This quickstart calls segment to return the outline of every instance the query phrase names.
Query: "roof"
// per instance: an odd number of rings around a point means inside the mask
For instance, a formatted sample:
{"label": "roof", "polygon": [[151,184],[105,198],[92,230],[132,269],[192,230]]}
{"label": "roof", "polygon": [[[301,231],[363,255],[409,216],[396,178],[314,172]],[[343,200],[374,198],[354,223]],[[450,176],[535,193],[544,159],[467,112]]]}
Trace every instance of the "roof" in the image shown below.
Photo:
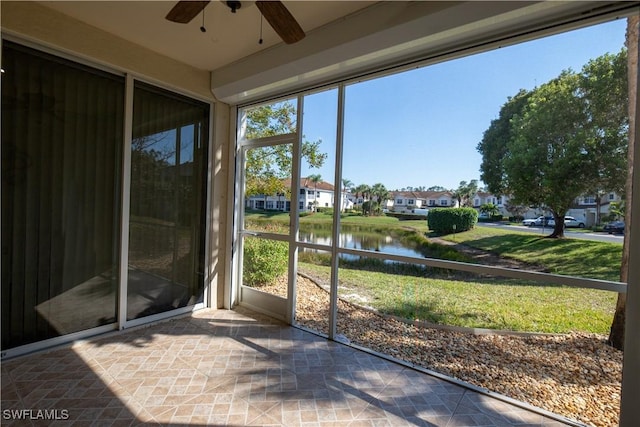
{"label": "roof", "polygon": [[[316,190],[320,190],[332,192],[334,191],[334,186],[327,182],[323,181],[319,181],[315,183],[308,177],[301,177],[300,182],[300,188],[311,189]],[[288,187],[291,187],[291,178],[286,178],[288,179],[283,180],[283,184]]]}
{"label": "roof", "polygon": [[392,191],[388,193],[391,195],[389,196],[394,198],[398,197],[429,200],[427,199],[438,199],[444,197],[451,197],[452,193],[449,191]]}

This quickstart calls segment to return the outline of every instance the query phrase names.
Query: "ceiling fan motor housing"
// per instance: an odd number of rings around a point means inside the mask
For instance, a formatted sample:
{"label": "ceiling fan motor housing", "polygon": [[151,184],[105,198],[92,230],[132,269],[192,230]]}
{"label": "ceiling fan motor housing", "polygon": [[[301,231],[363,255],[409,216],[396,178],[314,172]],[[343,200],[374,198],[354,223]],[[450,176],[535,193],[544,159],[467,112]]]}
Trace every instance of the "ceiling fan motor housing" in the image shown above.
{"label": "ceiling fan motor housing", "polygon": [[[304,31],[294,17],[280,0],[256,0],[255,3],[262,15],[265,19],[285,43],[292,44],[302,40],[305,36]],[[188,23],[204,10],[211,0],[202,0],[198,1],[188,0],[179,0],[167,14],[166,19],[170,21],[184,24]],[[237,9],[241,8],[241,2],[236,0],[227,0],[226,4],[231,10],[232,13],[236,13]],[[203,25],[200,30],[205,33],[204,20],[204,13],[203,15]]]}
{"label": "ceiling fan motor housing", "polygon": [[227,6],[230,8],[232,13],[236,13],[236,10],[241,8],[241,2],[236,0],[237,1],[226,1]]}

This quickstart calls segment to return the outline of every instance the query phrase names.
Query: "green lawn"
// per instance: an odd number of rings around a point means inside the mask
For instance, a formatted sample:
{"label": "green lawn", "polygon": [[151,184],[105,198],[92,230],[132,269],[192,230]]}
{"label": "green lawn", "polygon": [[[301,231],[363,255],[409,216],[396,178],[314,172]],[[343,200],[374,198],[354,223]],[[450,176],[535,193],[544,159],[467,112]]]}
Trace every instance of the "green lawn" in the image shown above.
{"label": "green lawn", "polygon": [[[514,281],[494,279],[455,279],[420,277],[342,268],[339,273],[339,296],[363,305],[361,298],[365,296],[367,305],[381,312],[412,320],[421,320],[439,324],[469,327],[533,332],[562,333],[576,331],[606,334],[611,324],[616,295],[611,292],[555,286],[540,286]],[[329,277],[329,267],[300,262],[300,270],[327,281]]]}
{"label": "green lawn", "polygon": [[[449,273],[431,270],[418,274],[414,271],[401,273],[388,266],[371,268],[368,263],[357,265],[343,265],[339,271],[340,296],[355,295],[366,298],[368,305],[382,312],[413,320],[424,320],[436,323],[460,326],[534,332],[564,333],[572,331],[590,332],[604,334],[608,333],[614,311],[617,294],[605,291],[529,283],[521,281],[497,278],[484,278],[464,273]],[[442,238],[493,252],[502,256],[533,262],[543,266],[551,273],[617,281],[619,277],[622,245],[574,239],[547,239],[540,235],[494,228],[478,227],[470,231],[442,237]],[[389,217],[345,216],[341,221],[344,226],[372,230],[416,230],[418,241],[427,232],[426,221],[402,221]],[[329,282],[329,267],[308,262],[302,256],[299,269]],[[332,216],[318,213],[300,218],[301,227],[330,226]],[[285,225],[289,220],[288,213],[273,215],[252,214],[247,217],[249,221],[267,220]]]}
{"label": "green lawn", "polygon": [[622,243],[610,243],[568,238],[562,239],[550,239],[540,235],[523,232],[484,227],[477,227],[472,230],[454,235],[442,236],[447,240],[494,252],[500,255],[520,260],[533,262],[545,266],[551,273],[598,279],[617,281],[620,277],[620,269],[622,254]]}
{"label": "green lawn", "polygon": [[[404,229],[411,228],[417,231],[424,232],[428,231],[426,220],[410,220],[400,221],[396,218],[384,216],[364,216],[358,215],[342,214],[341,221],[341,225],[346,228],[353,229],[382,230],[397,228]],[[247,212],[244,219],[249,223],[263,223],[267,222],[285,225],[289,224],[289,213],[285,212]],[[313,228],[314,226],[321,227],[331,227],[333,216],[329,214],[321,213],[315,213],[300,217],[300,223],[301,227]]]}

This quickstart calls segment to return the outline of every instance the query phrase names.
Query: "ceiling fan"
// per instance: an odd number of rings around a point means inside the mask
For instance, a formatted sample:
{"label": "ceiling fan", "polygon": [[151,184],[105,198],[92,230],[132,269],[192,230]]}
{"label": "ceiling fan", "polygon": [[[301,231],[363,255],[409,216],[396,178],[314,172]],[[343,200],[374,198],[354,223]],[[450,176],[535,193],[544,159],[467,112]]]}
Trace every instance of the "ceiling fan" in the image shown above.
{"label": "ceiling fan", "polygon": [[[302,40],[305,36],[304,32],[293,16],[281,1],[255,1],[256,5],[263,16],[285,43],[292,44]],[[167,20],[178,23],[188,23],[198,15],[210,2],[210,0],[202,1],[196,1],[180,0],[169,12],[166,17]],[[230,8],[233,13],[242,6],[240,1],[225,1],[226,5]]]}

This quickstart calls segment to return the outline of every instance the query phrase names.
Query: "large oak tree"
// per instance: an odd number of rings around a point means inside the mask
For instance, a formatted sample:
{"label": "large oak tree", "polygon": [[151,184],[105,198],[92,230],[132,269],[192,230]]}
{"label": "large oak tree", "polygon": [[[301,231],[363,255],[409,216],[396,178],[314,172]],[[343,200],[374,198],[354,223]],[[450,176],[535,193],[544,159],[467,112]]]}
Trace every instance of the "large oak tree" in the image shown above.
{"label": "large oak tree", "polygon": [[615,55],[606,54],[589,62],[579,74],[569,70],[564,71],[556,78],[530,91],[521,91],[503,105],[498,118],[491,123],[478,146],[478,151],[482,154],[481,177],[493,194],[511,194],[514,203],[545,208],[553,214],[556,225],[550,237],[564,237],[564,216],[577,197],[594,192],[620,191],[624,186],[628,127],[626,77],[626,49]]}

